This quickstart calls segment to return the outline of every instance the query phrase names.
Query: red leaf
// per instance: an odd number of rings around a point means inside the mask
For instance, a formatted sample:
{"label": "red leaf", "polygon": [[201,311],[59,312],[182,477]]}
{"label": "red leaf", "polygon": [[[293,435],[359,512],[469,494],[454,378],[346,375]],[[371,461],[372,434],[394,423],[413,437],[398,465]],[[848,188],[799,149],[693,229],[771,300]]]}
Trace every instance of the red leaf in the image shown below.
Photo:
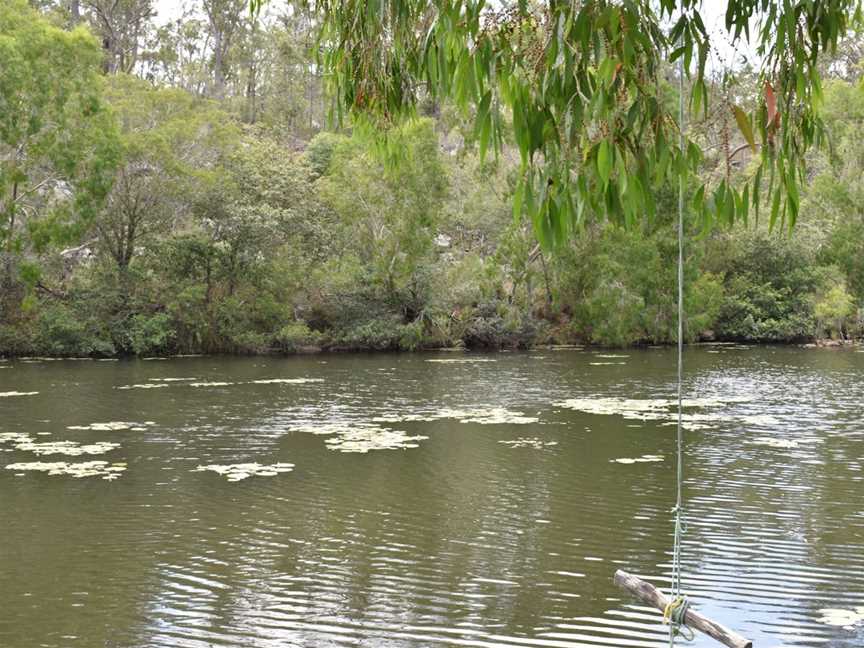
{"label": "red leaf", "polygon": [[767,116],[768,120],[767,127],[774,130],[779,122],[779,115],[777,111],[777,105],[775,93],[773,88],[769,82],[765,82],[765,96],[767,108]]}

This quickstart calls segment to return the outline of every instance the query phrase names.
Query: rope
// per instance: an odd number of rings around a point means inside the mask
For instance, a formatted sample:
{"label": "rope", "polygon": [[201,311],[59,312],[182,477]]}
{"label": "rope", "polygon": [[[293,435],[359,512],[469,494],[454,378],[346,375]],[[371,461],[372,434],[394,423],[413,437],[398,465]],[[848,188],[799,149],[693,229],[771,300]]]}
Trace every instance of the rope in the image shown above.
{"label": "rope", "polygon": [[690,604],[689,600],[685,597],[680,596],[669,600],[664,610],[663,616],[664,622],[670,624],[671,629],[674,634],[680,634],[687,641],[691,641],[695,638],[695,634],[690,628],[685,625],[686,614]]}
{"label": "rope", "polygon": [[672,623],[681,624],[685,618],[686,612],[690,605],[689,600],[684,597],[679,597],[674,599],[670,599],[665,608],[663,616],[664,622],[672,624]]}
{"label": "rope", "polygon": [[[681,595],[681,552],[682,536],[685,530],[682,490],[683,478],[683,440],[682,417],[683,385],[683,313],[684,217],[685,183],[684,177],[679,176],[677,237],[678,241],[677,296],[677,419],[677,463],[676,496],[674,528],[672,591],[673,597],[664,614],[664,620],[670,624],[669,641],[670,648],[674,648],[675,638],[681,628],[685,628],[683,622],[689,602]],[[678,61],[679,83],[679,144],[683,155],[685,150],[684,71],[682,56]]]}

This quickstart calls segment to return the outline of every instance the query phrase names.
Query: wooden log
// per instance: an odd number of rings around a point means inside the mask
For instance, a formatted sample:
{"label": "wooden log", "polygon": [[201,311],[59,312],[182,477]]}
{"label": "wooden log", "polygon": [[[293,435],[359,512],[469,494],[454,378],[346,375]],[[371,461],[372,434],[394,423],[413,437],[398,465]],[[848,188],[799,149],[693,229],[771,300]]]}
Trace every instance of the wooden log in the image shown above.
{"label": "wooden log", "polygon": [[[698,630],[730,648],[752,648],[752,642],[729,629],[707,618],[691,608],[687,608],[683,621],[688,627]],[[630,593],[643,602],[664,612],[669,602],[668,598],[654,586],[635,576],[621,570],[617,570],[613,580],[614,584]]]}

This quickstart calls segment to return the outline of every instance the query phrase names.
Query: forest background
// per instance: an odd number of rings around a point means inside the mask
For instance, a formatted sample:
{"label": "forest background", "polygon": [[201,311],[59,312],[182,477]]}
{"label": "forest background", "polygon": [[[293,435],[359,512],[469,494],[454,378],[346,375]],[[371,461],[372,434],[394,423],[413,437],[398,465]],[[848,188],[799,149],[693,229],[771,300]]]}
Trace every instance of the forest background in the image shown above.
{"label": "forest background", "polygon": [[[201,0],[160,21],[153,0],[7,0],[0,9],[0,354],[79,356],[292,352],[322,349],[521,348],[539,344],[666,344],[676,337],[676,187],[657,186],[657,215],[635,228],[620,228],[599,218],[586,219],[567,243],[551,251],[538,244],[531,224],[512,212],[520,159],[513,142],[481,160],[470,116],[445,103],[425,102],[418,118],[393,130],[388,142],[400,155],[399,165],[388,165],[375,140],[349,124],[333,130],[315,50],[316,16],[274,5],[253,18],[245,0]],[[855,339],[864,335],[864,83],[864,39],[850,34],[830,60],[823,61],[824,101],[821,108],[831,145],[812,155],[795,231],[757,219],[709,228],[690,218],[685,273],[686,338],[692,341],[800,342]],[[702,173],[746,173],[751,153],[736,124],[735,107],[746,110],[756,102],[755,73],[743,54],[729,50],[735,73],[713,75],[708,112],[689,128],[707,153]],[[667,72],[669,102],[677,101],[674,69]]]}

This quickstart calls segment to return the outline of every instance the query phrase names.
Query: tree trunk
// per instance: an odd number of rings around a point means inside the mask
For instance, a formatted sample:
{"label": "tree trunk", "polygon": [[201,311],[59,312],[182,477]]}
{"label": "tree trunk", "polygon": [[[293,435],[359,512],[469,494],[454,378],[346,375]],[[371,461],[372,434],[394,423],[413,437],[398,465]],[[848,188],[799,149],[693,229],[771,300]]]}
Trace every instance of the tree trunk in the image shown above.
{"label": "tree trunk", "polygon": [[225,82],[224,69],[223,35],[221,30],[216,29],[214,35],[214,83],[213,96],[219,99],[223,98]]}

